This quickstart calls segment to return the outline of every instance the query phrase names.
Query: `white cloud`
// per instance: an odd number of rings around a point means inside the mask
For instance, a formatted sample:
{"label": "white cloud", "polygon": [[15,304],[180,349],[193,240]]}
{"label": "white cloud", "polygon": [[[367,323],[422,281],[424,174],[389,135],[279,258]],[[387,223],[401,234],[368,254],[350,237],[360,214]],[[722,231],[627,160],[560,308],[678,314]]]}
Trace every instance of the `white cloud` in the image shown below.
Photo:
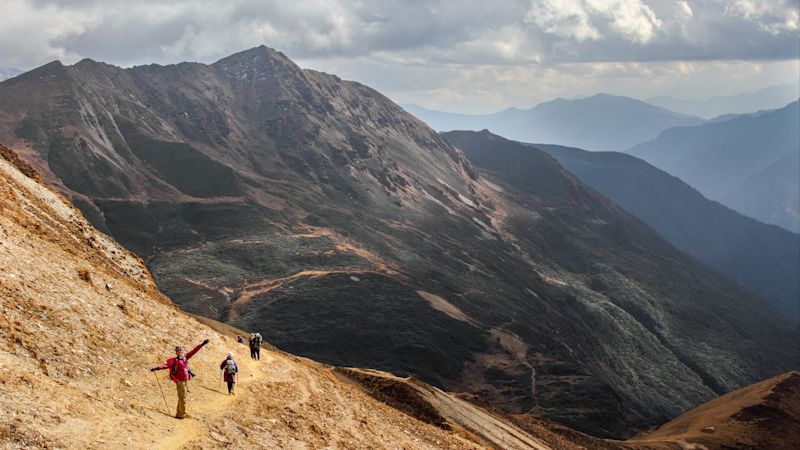
{"label": "white cloud", "polygon": [[757,24],[759,28],[771,34],[776,35],[786,32],[796,32],[800,24],[800,12],[798,12],[798,5],[790,1],[784,0],[771,1],[749,0],[735,0],[726,5],[725,14],[736,17],[741,17]]}
{"label": "white cloud", "polygon": [[653,10],[639,0],[585,0],[590,11],[611,21],[611,29],[629,39],[638,43],[648,43],[654,36],[656,31],[662,26],[662,22],[656,16]]}
{"label": "white cloud", "polygon": [[687,1],[678,1],[677,4],[679,11],[688,17],[693,17],[693,12],[690,6]]}
{"label": "white cloud", "polygon": [[33,10],[25,0],[5,0],[0,3],[0,16],[5,18],[3,25],[0,29],[0,54],[5,58],[0,63],[2,65],[26,68],[31,60],[40,61],[50,61],[56,59],[72,60],[78,58],[78,54],[68,49],[64,44],[69,38],[81,34],[96,24],[99,19],[96,15],[72,11],[63,11],[53,6],[46,6],[40,10]]}
{"label": "white cloud", "polygon": [[539,26],[544,32],[559,36],[571,38],[580,42],[588,39],[597,40],[605,37],[602,29],[607,25],[607,34],[617,34],[635,43],[646,43],[652,39],[656,31],[662,24],[652,9],[638,0],[533,0],[525,20]]}
{"label": "white cloud", "polygon": [[533,0],[525,20],[540,27],[544,32],[558,36],[571,38],[581,42],[587,39],[597,40],[601,37],[599,30],[592,26],[586,6],[582,0]]}

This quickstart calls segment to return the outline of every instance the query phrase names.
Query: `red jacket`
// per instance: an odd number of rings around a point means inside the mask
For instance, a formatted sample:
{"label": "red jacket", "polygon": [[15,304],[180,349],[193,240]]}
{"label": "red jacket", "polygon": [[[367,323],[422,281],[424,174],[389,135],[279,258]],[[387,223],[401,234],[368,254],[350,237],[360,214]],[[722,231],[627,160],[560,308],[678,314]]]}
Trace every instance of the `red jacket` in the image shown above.
{"label": "red jacket", "polygon": [[166,369],[170,369],[171,377],[175,383],[189,380],[188,365],[188,360],[205,344],[201,343],[187,353],[181,358],[175,357],[169,358],[165,364],[156,367],[155,369],[161,370]]}

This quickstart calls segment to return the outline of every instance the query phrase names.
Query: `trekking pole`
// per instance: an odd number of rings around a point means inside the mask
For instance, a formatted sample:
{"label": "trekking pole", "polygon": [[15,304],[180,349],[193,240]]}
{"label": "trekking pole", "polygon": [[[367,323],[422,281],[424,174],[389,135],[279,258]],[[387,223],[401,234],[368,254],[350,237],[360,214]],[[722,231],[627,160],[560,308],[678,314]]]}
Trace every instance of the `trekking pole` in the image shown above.
{"label": "trekking pole", "polygon": [[169,414],[169,409],[164,393],[159,381],[158,377],[154,371],[153,373],[157,381],[158,386],[165,404],[166,409],[168,416]]}
{"label": "trekking pole", "polygon": [[221,368],[220,371],[220,378],[218,386],[219,386],[218,390],[222,393],[222,384],[223,372]]}

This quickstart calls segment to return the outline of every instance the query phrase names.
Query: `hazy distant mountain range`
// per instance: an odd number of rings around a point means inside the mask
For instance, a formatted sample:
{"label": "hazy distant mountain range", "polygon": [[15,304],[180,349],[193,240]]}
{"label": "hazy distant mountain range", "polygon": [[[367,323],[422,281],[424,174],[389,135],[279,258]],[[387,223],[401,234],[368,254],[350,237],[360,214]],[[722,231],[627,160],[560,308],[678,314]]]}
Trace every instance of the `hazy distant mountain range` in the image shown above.
{"label": "hazy distant mountain range", "polygon": [[800,115],[797,100],[783,108],[754,115],[747,115],[694,127],[677,127],[665,131],[652,141],[637,145],[625,152],[643,159],[688,183],[709,198],[720,202],[736,210],[765,222],[775,224],[795,232],[800,232],[800,168],[798,162],[800,151]]}
{"label": "hazy distant mountain range", "polygon": [[23,73],[23,71],[18,69],[5,67],[0,67],[0,81],[14,77],[22,73]]}
{"label": "hazy distant mountain range", "polygon": [[404,105],[404,108],[438,131],[486,129],[505,138],[526,142],[540,142],[578,147],[594,151],[605,150],[623,150],[639,143],[654,139],[661,131],[674,126],[696,125],[705,122],[700,118],[676,113],[632,98],[600,94],[591,97],[569,100],[562,98],[540,104],[528,110],[512,108],[494,114],[476,115],[455,114],[429,110],[415,105]]}
{"label": "hazy distant mountain range", "polygon": [[[800,319],[800,236],[773,225],[762,223],[708,199],[679,179],[633,156],[615,152],[590,152],[574,148],[537,144],[535,147],[548,153],[585,183],[611,199],[654,229],[672,244],[740,284],[758,294],[782,312],[787,319],[797,323]],[[783,171],[799,167],[795,156],[794,166],[785,163],[779,166]]]}
{"label": "hazy distant mountain range", "polygon": [[[99,227],[145,259],[160,288],[184,309],[256,331],[283,349],[339,365],[380,368],[415,376],[451,390],[470,393],[509,412],[542,414],[597,434],[617,437],[657,424],[733,388],[797,367],[797,331],[758,297],[670,245],[648,226],[576,178],[546,153],[485,133],[456,147],[382,95],[368,87],[297,66],[284,55],[262,46],[207,64],[148,65],[125,69],[89,60],[68,67],[56,61],[0,83],[0,134]],[[682,119],[662,110],[622,98],[625,121],[633,120],[629,106],[648,117]],[[600,108],[596,121],[623,126]],[[614,105],[619,99],[601,97],[582,101]]]}
{"label": "hazy distant mountain range", "polygon": [[766,88],[753,92],[724,96],[720,96],[703,99],[692,99],[668,97],[655,97],[647,99],[648,103],[677,112],[693,115],[708,119],[727,114],[742,114],[762,110],[768,110],[780,108],[800,97],[800,82],[794,82]]}

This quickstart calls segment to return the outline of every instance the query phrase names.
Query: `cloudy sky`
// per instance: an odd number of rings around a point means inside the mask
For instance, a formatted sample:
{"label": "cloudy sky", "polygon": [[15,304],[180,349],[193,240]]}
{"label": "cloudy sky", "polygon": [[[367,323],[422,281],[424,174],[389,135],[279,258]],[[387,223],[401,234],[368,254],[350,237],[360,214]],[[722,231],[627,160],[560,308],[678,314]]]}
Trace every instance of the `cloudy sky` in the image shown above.
{"label": "cloudy sky", "polygon": [[0,65],[27,70],[56,59],[70,64],[86,57],[126,67],[153,62],[164,64],[186,61],[212,62],[231,53],[263,44],[283,52],[301,65],[366,83],[399,102],[409,102],[449,111],[488,112],[511,106],[528,107],[559,96],[570,97],[602,92],[645,98],[652,96],[704,97],[745,92],[795,80],[800,76],[800,0],[400,0],[393,1],[325,0],[138,0],[1,0],[0,13],[5,20],[0,30]]}

